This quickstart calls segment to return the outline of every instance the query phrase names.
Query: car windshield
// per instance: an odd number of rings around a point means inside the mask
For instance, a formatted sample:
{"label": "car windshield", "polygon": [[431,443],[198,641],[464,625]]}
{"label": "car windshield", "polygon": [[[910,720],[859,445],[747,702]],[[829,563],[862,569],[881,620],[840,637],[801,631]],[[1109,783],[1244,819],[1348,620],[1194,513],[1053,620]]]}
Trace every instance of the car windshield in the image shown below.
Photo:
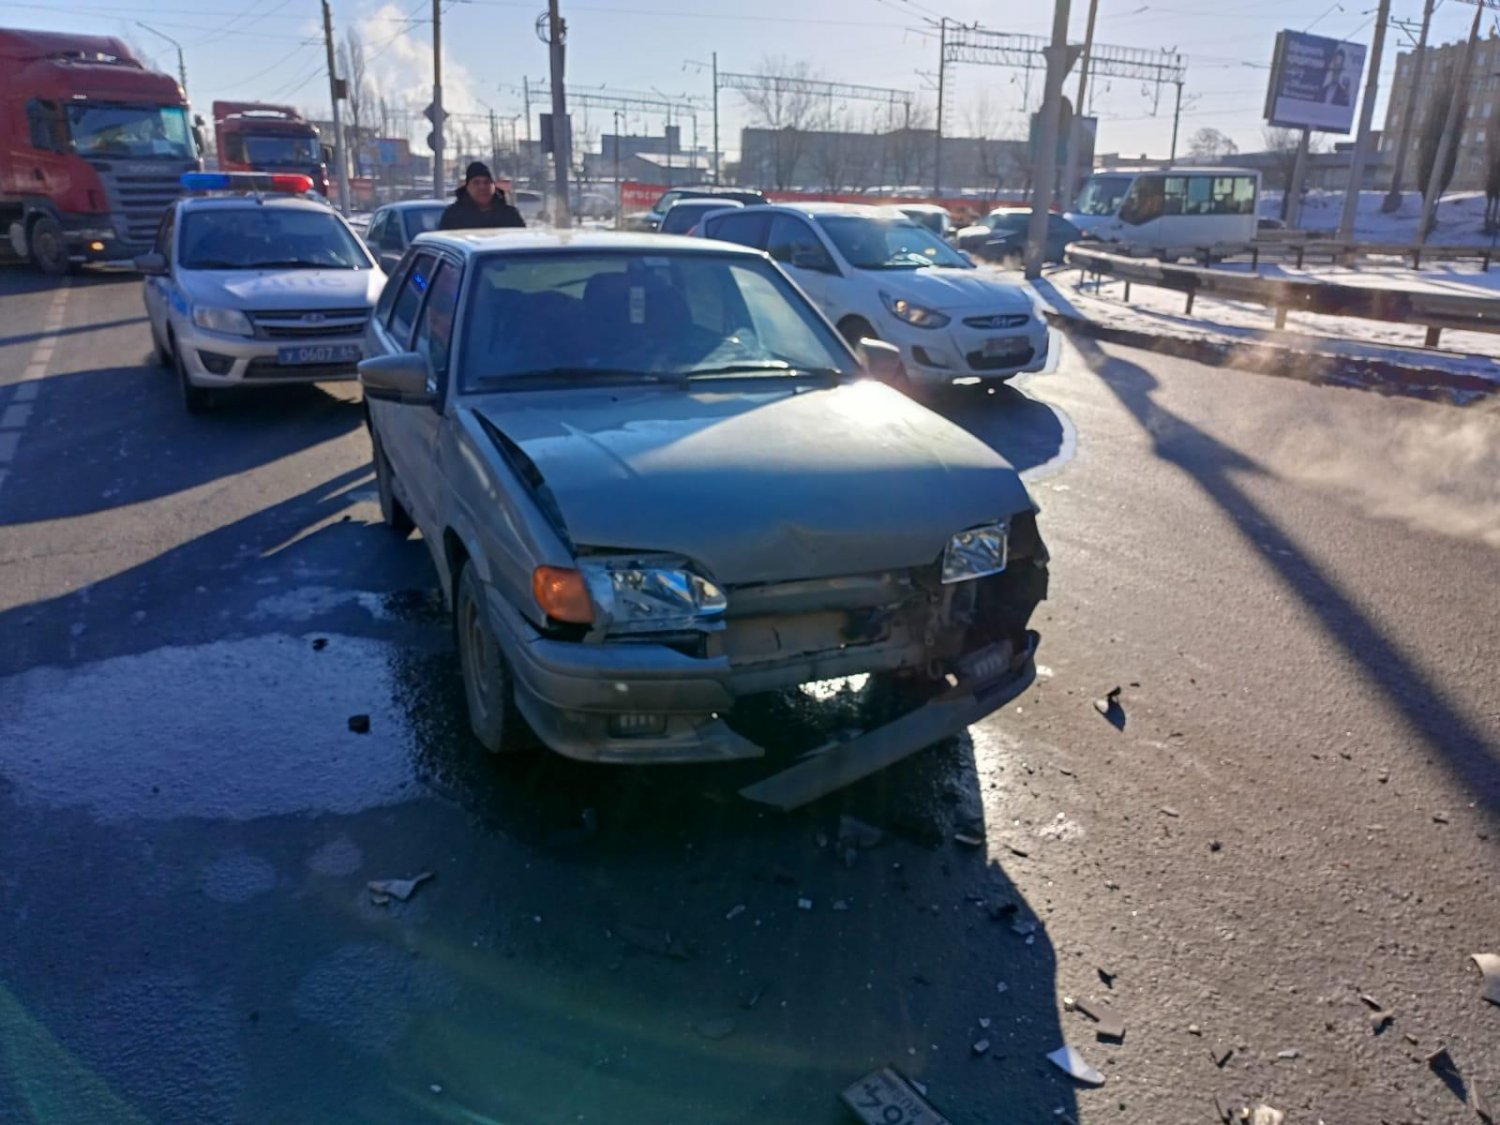
{"label": "car windshield", "polygon": [[194,159],[196,154],[185,111],[182,107],[137,106],[85,102],[67,104],[68,125],[74,149],[79,155],[105,157]]}
{"label": "car windshield", "polygon": [[758,257],[724,254],[560,251],[490,256],[481,260],[470,283],[461,382],[465,390],[496,390],[542,382],[580,385],[601,379],[678,380],[736,374],[856,374],[859,367],[840,339],[774,267]]}
{"label": "car windshield", "polygon": [[1076,212],[1080,214],[1098,217],[1115,215],[1131,184],[1131,176],[1093,176],[1084,186],[1077,200]]}
{"label": "car windshield", "polygon": [[856,268],[874,270],[912,269],[934,266],[972,268],[966,260],[929,231],[908,219],[831,214],[814,216],[848,263]]}
{"label": "car windshield", "polygon": [[179,265],[187,269],[321,268],[342,269],[365,269],[372,264],[357,239],[333,213],[312,209],[250,205],[241,207],[192,210],[182,216]]}
{"label": "car windshield", "polygon": [[446,205],[435,205],[428,207],[405,209],[401,215],[408,241],[425,232],[436,230]]}
{"label": "car windshield", "polygon": [[244,139],[245,154],[248,162],[259,166],[316,164],[321,162],[321,149],[317,138],[305,136],[271,135],[247,135]]}
{"label": "car windshield", "polygon": [[997,233],[1024,233],[1029,225],[1030,213],[1026,212],[1006,211],[1008,212],[992,212],[984,221],[984,225],[988,226]]}
{"label": "car windshield", "polygon": [[695,202],[678,202],[666,213],[661,226],[662,233],[687,233],[707,215],[724,208],[724,204],[716,200],[706,203]]}

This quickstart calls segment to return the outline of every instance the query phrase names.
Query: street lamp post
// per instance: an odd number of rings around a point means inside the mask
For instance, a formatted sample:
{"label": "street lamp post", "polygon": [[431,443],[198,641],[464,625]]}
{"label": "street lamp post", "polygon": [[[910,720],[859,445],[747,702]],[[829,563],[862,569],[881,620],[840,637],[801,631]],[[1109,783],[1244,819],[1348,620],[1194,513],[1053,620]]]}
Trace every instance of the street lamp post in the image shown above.
{"label": "street lamp post", "polygon": [[185,95],[187,90],[187,78],[183,53],[181,45],[178,41],[141,21],[136,21],[137,26],[161,38],[175,47],[178,63],[179,79]]}

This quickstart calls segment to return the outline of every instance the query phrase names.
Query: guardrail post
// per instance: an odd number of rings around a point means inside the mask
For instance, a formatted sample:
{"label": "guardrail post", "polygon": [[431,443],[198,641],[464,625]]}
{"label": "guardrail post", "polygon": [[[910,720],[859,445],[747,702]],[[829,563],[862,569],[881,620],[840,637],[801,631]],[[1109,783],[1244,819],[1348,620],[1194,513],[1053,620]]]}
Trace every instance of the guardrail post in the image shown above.
{"label": "guardrail post", "polygon": [[1441,330],[1440,326],[1428,326],[1426,330],[1426,334],[1424,346],[1432,348],[1439,346]]}
{"label": "guardrail post", "polygon": [[1420,247],[1413,248],[1413,264],[1412,268],[1416,270],[1420,269],[1422,252]]}
{"label": "guardrail post", "polygon": [[1186,295],[1185,315],[1191,315],[1193,310],[1195,291],[1189,290]]}
{"label": "guardrail post", "polygon": [[1131,284],[1129,280],[1126,280],[1124,284],[1124,302],[1128,304],[1130,302]]}
{"label": "guardrail post", "polygon": [[1258,272],[1258,267],[1260,251],[1259,246],[1252,246],[1252,270]]}
{"label": "guardrail post", "polygon": [[1275,328],[1279,330],[1285,328],[1286,323],[1287,311],[1284,306],[1277,306],[1275,313]]}
{"label": "guardrail post", "polygon": [[1299,244],[1296,248],[1296,265],[1299,270],[1303,268],[1305,251],[1305,247]]}
{"label": "guardrail post", "polygon": [[1482,260],[1482,272],[1487,273],[1490,266],[1492,250],[1487,248],[1483,253]]}

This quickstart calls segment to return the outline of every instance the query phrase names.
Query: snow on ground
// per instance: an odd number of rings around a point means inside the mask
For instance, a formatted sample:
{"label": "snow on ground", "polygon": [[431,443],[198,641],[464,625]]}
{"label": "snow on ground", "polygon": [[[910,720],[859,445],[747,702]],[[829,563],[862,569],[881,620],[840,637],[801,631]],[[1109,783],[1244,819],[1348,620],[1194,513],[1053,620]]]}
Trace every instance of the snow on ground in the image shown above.
{"label": "snow on ground", "polygon": [[[1489,271],[1481,271],[1479,261],[1424,266],[1421,270],[1413,270],[1396,258],[1363,258],[1353,267],[1311,264],[1300,270],[1288,264],[1261,262],[1258,272],[1260,276],[1268,278],[1315,281],[1374,288],[1386,288],[1469,297],[1500,297],[1500,255]],[[1254,272],[1249,261],[1233,261],[1214,264],[1213,269],[1249,274]]]}
{"label": "snow on ground", "polygon": [[[1367,191],[1361,193],[1357,210],[1354,231],[1356,241],[1409,244],[1414,242],[1421,211],[1421,195],[1416,192],[1403,192],[1399,210],[1388,215],[1380,211],[1386,193]],[[1428,242],[1435,245],[1490,246],[1495,237],[1482,231],[1486,200],[1483,193],[1471,192],[1444,196],[1438,208],[1436,227]],[[1336,231],[1341,217],[1344,197],[1342,192],[1313,191],[1306,194],[1299,225],[1301,229],[1332,235]],[[1260,217],[1280,218],[1281,192],[1262,193],[1259,205]]]}

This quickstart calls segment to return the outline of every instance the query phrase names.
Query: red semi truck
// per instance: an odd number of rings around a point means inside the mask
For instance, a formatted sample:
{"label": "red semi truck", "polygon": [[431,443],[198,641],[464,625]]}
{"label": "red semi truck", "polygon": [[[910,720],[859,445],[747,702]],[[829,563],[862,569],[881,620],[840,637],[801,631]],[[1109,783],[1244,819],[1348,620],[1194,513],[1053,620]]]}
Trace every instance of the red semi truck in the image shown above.
{"label": "red semi truck", "polygon": [[8,236],[10,248],[48,274],[62,274],[77,262],[126,260],[150,249],[166,207],[182,194],[181,174],[202,167],[184,92],[175,79],[146,70],[122,41],[109,37],[0,28],[0,233]]}
{"label": "red semi truck", "polygon": [[329,180],[324,151],[315,128],[290,107],[260,103],[215,101],[212,106],[220,171],[294,172],[311,176],[315,190],[329,197]]}

